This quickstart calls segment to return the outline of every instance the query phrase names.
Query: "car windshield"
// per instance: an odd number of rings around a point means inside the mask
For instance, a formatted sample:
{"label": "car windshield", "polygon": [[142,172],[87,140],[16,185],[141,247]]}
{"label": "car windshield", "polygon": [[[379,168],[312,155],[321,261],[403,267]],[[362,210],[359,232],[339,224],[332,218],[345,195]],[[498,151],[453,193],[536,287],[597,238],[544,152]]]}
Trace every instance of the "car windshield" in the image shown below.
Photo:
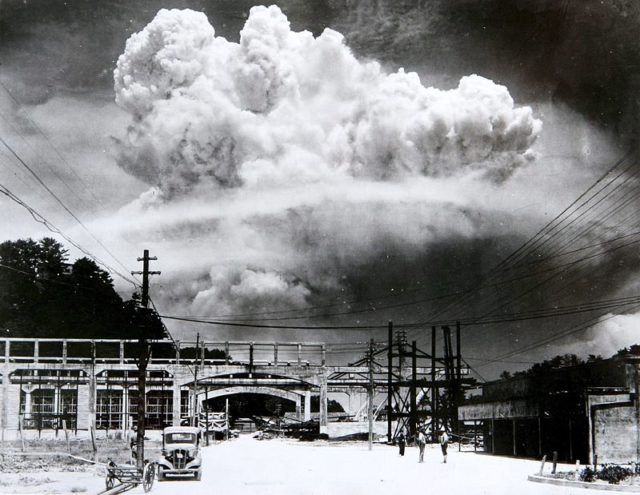
{"label": "car windshield", "polygon": [[192,433],[178,432],[173,433],[167,433],[165,436],[165,443],[187,443],[196,444],[196,435]]}

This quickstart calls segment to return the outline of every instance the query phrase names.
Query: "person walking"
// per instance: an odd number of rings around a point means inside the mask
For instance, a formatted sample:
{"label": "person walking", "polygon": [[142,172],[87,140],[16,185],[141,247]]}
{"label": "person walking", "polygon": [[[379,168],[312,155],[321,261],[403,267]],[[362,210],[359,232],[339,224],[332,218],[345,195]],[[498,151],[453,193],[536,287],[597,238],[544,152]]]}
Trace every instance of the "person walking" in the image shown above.
{"label": "person walking", "polygon": [[404,456],[406,443],[406,439],[404,433],[401,431],[396,438],[397,443],[399,447],[399,454],[400,456]]}
{"label": "person walking", "polygon": [[419,463],[422,463],[424,460],[424,454],[426,443],[426,437],[423,430],[419,428],[416,443],[417,443],[419,450]]}
{"label": "person walking", "polygon": [[443,458],[443,463],[447,463],[447,451],[449,439],[448,435],[445,429],[440,430],[442,431],[440,438],[440,442]]}

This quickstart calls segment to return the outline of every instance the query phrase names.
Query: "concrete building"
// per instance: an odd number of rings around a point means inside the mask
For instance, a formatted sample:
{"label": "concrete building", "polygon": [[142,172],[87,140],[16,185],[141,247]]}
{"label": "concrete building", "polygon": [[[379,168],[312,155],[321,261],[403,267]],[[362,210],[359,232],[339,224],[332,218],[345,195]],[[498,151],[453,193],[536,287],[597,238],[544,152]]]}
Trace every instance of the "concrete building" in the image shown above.
{"label": "concrete building", "polygon": [[590,463],[619,463],[640,462],[640,418],[638,357],[608,359],[554,370],[543,370],[523,376],[482,384],[482,395],[471,399],[458,409],[458,419],[483,430],[484,450],[491,454],[531,457],[551,456],[556,450],[560,461]]}

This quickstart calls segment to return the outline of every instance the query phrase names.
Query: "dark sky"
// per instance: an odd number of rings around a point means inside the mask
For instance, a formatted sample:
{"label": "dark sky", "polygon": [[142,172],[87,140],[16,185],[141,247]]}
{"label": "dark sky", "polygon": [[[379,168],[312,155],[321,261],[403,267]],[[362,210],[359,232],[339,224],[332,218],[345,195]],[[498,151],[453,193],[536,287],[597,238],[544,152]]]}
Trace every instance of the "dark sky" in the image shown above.
{"label": "dark sky", "polygon": [[[394,67],[404,66],[453,85],[464,74],[478,73],[508,86],[518,101],[563,101],[601,125],[626,129],[629,107],[633,106],[640,52],[635,36],[640,22],[640,8],[634,2],[620,1],[603,2],[595,1],[510,0],[320,1],[286,0],[279,3],[295,30],[307,29],[318,35],[327,26],[346,34],[348,44],[360,55],[383,61]],[[0,7],[0,29],[2,62],[5,71],[20,72],[22,83],[30,87],[19,94],[25,99],[44,98],[56,91],[110,91],[112,87],[112,70],[128,36],[144,27],[160,8],[189,8],[205,12],[219,35],[235,41],[251,6],[260,2],[227,0],[118,2],[66,1],[59,0],[19,1],[5,0]]]}
{"label": "dark sky", "polygon": [[[475,73],[507,86],[516,103],[532,105],[550,131],[540,139],[547,154],[544,171],[533,183],[532,208],[537,209],[526,228],[508,230],[509,206],[496,205],[493,219],[473,219],[498,235],[435,243],[419,253],[382,239],[368,260],[340,265],[348,292],[344,299],[373,301],[372,306],[392,304],[376,297],[398,287],[404,290],[419,289],[423,299],[457,291],[478,282],[486,271],[558,213],[615,161],[618,151],[633,145],[637,131],[637,107],[640,7],[632,1],[475,0],[287,0],[278,3],[296,31],[306,29],[318,36],[327,26],[344,34],[346,43],[359,58],[379,60],[390,72],[402,67],[419,73],[424,84],[446,89],[455,87],[461,76]],[[206,13],[217,34],[235,42],[252,5],[260,3],[240,0],[150,1],[4,0],[0,5],[0,80],[9,92],[0,96],[5,131],[38,137],[32,123],[36,120],[72,164],[83,163],[77,169],[48,167],[41,172],[53,181],[61,177],[74,187],[79,174],[83,189],[77,198],[58,188],[72,207],[88,217],[105,219],[108,213],[135,200],[147,186],[115,165],[117,154],[109,150],[126,132],[128,117],[113,105],[113,70],[129,36],[143,29],[161,8],[188,8]],[[581,268],[562,282],[570,287],[555,301],[549,295],[562,286],[530,290],[509,312],[555,304],[570,304],[633,293],[638,265],[635,255],[617,254],[596,267]],[[466,329],[465,345],[477,356],[495,356],[567,329],[567,320],[560,320]],[[431,304],[357,316],[362,320],[417,320],[435,313],[439,306]],[[163,287],[167,300],[175,301],[200,287],[209,267],[195,263],[192,271],[181,273],[180,278],[191,278],[189,289]],[[456,309],[460,314],[482,314],[488,303],[485,295]],[[117,253],[132,260],[141,244],[134,234],[129,235],[130,248],[120,247]],[[535,351],[528,360],[571,350],[570,344]],[[594,147],[592,161],[576,165],[576,150]],[[62,222],[62,216],[37,193],[32,200]],[[30,234],[19,221],[7,226],[5,236]],[[555,170],[548,159],[565,159],[572,163],[564,172]],[[589,334],[582,352],[598,350],[597,336]],[[614,339],[601,349],[606,353],[623,342]],[[491,289],[499,300],[510,288]],[[324,295],[313,294],[315,303],[328,303]],[[29,185],[15,183],[17,189],[29,195]],[[561,179],[575,178],[564,187],[555,178],[556,172]],[[541,204],[545,188],[549,188],[548,204]],[[506,367],[509,363],[498,363],[490,371]],[[524,205],[521,197],[513,204]]]}

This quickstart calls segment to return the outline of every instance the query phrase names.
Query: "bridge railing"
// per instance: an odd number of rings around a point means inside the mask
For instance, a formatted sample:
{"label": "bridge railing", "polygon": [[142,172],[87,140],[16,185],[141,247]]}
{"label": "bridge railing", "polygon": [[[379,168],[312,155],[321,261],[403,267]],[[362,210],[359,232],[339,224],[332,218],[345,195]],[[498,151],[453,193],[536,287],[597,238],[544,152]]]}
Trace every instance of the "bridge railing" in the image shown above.
{"label": "bridge railing", "polygon": [[[223,342],[158,340],[151,342],[151,364],[185,364],[216,365],[246,364],[251,365],[324,365],[326,360],[326,348],[324,343],[294,342],[262,342],[228,341]],[[0,338],[0,362],[9,363],[78,363],[135,364],[139,351],[139,344],[137,340],[125,339],[89,339],[23,338]]]}

